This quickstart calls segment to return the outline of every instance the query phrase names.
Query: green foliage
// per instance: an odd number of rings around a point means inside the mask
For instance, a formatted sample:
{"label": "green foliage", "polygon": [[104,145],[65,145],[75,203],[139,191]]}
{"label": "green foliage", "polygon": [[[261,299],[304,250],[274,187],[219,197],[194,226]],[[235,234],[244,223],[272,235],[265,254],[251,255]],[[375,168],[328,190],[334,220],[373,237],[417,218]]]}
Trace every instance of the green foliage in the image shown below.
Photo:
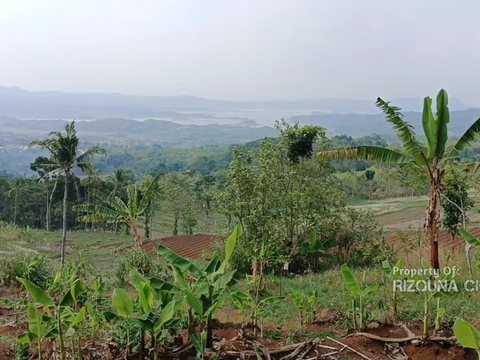
{"label": "green foliage", "polygon": [[273,316],[272,312],[269,308],[283,300],[284,300],[284,297],[278,296],[272,296],[265,298],[261,300],[257,297],[253,297],[249,294],[236,290],[230,292],[230,296],[233,303],[244,317],[246,313],[247,315],[247,310],[249,310],[249,315],[251,319],[253,325],[254,333],[254,337],[256,334],[256,328],[259,319],[260,323],[261,336],[263,339],[264,333],[264,320],[269,317]]}
{"label": "green foliage", "polygon": [[121,257],[115,260],[115,276],[118,284],[123,285],[127,280],[128,275],[132,269],[136,269],[140,274],[150,276],[161,276],[164,271],[163,266],[153,257],[148,255],[141,249],[136,249],[134,248],[129,250]]}
{"label": "green foliage", "polygon": [[177,173],[166,174],[160,185],[161,191],[161,200],[164,207],[173,218],[173,227],[172,232],[174,236],[180,233],[180,228],[187,234],[192,234],[197,222],[197,221],[194,215],[194,210],[199,207],[196,201],[196,195],[195,191],[196,187],[195,179],[191,174]]}
{"label": "green foliage", "polygon": [[49,263],[47,259],[44,255],[32,253],[24,253],[17,257],[9,259],[7,258],[0,260],[0,285],[5,286],[10,286],[18,284],[17,277],[25,279],[40,287],[45,287],[49,284],[51,271]]}
{"label": "green foliage", "polygon": [[95,144],[81,153],[79,148],[80,141],[77,135],[75,127],[75,120],[65,126],[65,133],[57,132],[51,132],[47,139],[39,141],[32,141],[28,147],[37,147],[50,153],[49,162],[43,166],[37,164],[37,168],[47,171],[43,177],[58,176],[63,175],[64,181],[63,210],[62,208],[63,221],[62,228],[63,232],[61,248],[61,264],[63,265],[65,261],[65,253],[67,222],[67,202],[69,190],[67,181],[71,178],[75,178],[74,169],[79,168],[84,174],[96,174],[90,161],[95,155],[102,154],[106,155],[106,150]]}
{"label": "green foliage", "polygon": [[[258,151],[245,152],[242,148],[236,148],[227,175],[225,190],[217,196],[216,202],[220,210],[230,219],[237,219],[243,228],[243,235],[238,244],[238,249],[232,260],[239,273],[247,273],[255,256],[261,249],[261,241],[266,242],[265,249],[276,249],[276,256],[269,262],[267,270],[280,270],[285,263],[289,263],[289,271],[301,273],[310,265],[301,251],[305,243],[308,248],[309,239],[308,235],[313,228],[322,235],[322,241],[333,239],[336,235],[331,225],[340,223],[339,215],[344,205],[342,193],[337,179],[333,175],[333,169],[328,163],[306,158],[296,164],[289,161],[288,152],[289,140],[286,135],[290,130],[301,131],[301,127],[282,123],[278,125],[281,136],[278,141],[262,140]],[[325,138],[323,132],[318,134],[319,139]]]}
{"label": "green foliage", "polygon": [[464,226],[468,220],[466,214],[469,209],[473,207],[474,203],[468,194],[469,186],[466,174],[457,172],[453,168],[450,173],[445,176],[444,181],[444,189],[441,198],[441,204],[443,212],[442,217],[442,225],[454,238],[458,233],[459,226]]}
{"label": "green foliage", "polygon": [[295,289],[290,286],[286,285],[284,289],[297,309],[300,317],[300,323],[302,326],[315,321],[316,308],[318,299],[318,293],[316,289],[314,290],[312,294],[308,294]]}
{"label": "green foliage", "polygon": [[284,136],[288,145],[287,155],[290,162],[294,164],[298,163],[302,159],[311,159],[313,152],[313,147],[314,143],[321,134],[324,136],[324,129],[316,126],[309,125],[301,127],[297,124],[285,130],[282,135]]}
{"label": "green foliage", "polygon": [[346,208],[344,216],[344,221],[340,226],[336,228],[337,238],[336,243],[339,248],[340,261],[344,262],[351,266],[359,266],[357,267],[376,265],[380,265],[383,259],[392,257],[393,251],[390,246],[383,241],[382,234],[378,227],[378,223],[372,213],[359,211],[351,208]]}
{"label": "green foliage", "polygon": [[[411,125],[404,120],[400,108],[393,106],[379,98],[376,104],[383,112],[387,120],[393,127],[402,145],[402,152],[378,147],[364,146],[323,151],[319,153],[319,159],[334,160],[341,158],[372,161],[388,164],[395,164],[414,163],[429,181],[430,186],[428,215],[425,224],[427,234],[434,234],[439,225],[439,219],[433,215],[441,192],[445,166],[450,162],[459,157],[459,152],[456,148],[457,145],[462,151],[478,136],[480,129],[475,123],[450,150],[446,152],[446,146],[448,139],[448,130],[447,125],[450,120],[448,104],[448,96],[445,90],[441,89],[437,96],[437,112],[435,117],[431,111],[431,98],[425,98],[422,119],[422,123],[425,136],[426,144],[422,144],[418,141]],[[435,268],[439,269],[439,258],[437,242],[431,239],[432,252],[431,263]]]}
{"label": "green foliage", "polygon": [[[400,274],[400,270],[403,269],[403,259],[399,259],[395,264],[396,265],[392,265],[388,259],[382,262],[382,266],[387,277],[389,281],[389,284],[393,284],[393,282],[399,278]],[[392,300],[393,316],[396,320],[398,310],[397,305],[397,293],[394,289],[394,291],[392,291]]]}
{"label": "green foliage", "polygon": [[15,360],[28,360],[29,356],[29,350],[30,348],[29,343],[18,343],[16,344],[15,355]]}
{"label": "green foliage", "polygon": [[480,357],[480,332],[473,326],[464,320],[459,318],[455,321],[453,329],[455,336],[462,346],[466,348],[474,349]]}
{"label": "green foliage", "polygon": [[158,176],[152,179],[139,200],[138,190],[136,185],[129,185],[127,188],[127,203],[117,196],[113,197],[108,196],[100,192],[94,190],[90,191],[91,195],[100,201],[103,205],[94,205],[86,204],[73,206],[73,210],[77,212],[86,213],[77,219],[81,222],[100,222],[110,224],[120,224],[126,226],[132,234],[135,247],[140,248],[141,244],[140,236],[137,234],[138,220],[139,216],[143,215],[150,204],[151,200],[158,188],[158,183],[161,175],[156,175]]}
{"label": "green foliage", "polygon": [[[212,347],[212,336],[213,328],[212,319],[218,309],[223,303],[223,295],[232,282],[235,271],[226,272],[226,268],[234,250],[238,239],[242,236],[242,226],[236,225],[233,231],[226,241],[225,246],[225,257],[222,262],[218,257],[214,257],[204,268],[200,268],[195,262],[181,257],[171,250],[161,245],[158,248],[158,252],[171,266],[178,289],[184,296],[185,302],[190,307],[189,330],[191,329],[192,323],[192,315],[194,314],[200,322],[202,330],[207,332],[207,346]],[[184,271],[188,272],[196,278],[196,281],[192,284],[187,283]]]}
{"label": "green foliage", "polygon": [[366,297],[378,290],[378,284],[372,284],[367,286],[362,289],[354,277],[351,271],[345,263],[341,268],[341,274],[344,281],[346,287],[352,295],[352,299],[353,321],[355,328],[357,323],[356,314],[356,299],[358,299],[359,318],[358,329],[364,329],[365,325],[364,320],[365,316],[364,305],[364,301]]}

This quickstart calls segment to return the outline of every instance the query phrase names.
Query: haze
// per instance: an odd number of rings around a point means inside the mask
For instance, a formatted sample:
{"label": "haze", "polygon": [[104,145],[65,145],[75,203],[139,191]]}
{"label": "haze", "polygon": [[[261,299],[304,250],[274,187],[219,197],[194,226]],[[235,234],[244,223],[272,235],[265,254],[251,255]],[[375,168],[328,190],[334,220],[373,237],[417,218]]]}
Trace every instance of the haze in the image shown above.
{"label": "haze", "polygon": [[209,98],[247,100],[323,98],[350,98],[370,100],[380,95],[385,98],[433,95],[443,86],[451,95],[471,104],[480,105],[480,34],[476,29],[480,3],[472,1],[413,0],[400,2],[371,0],[333,1],[310,0],[294,1],[265,0],[219,1],[119,1],[43,1],[4,0],[0,2],[0,85],[16,86],[35,91],[54,90],[74,92],[114,92],[138,95],[191,95]]}

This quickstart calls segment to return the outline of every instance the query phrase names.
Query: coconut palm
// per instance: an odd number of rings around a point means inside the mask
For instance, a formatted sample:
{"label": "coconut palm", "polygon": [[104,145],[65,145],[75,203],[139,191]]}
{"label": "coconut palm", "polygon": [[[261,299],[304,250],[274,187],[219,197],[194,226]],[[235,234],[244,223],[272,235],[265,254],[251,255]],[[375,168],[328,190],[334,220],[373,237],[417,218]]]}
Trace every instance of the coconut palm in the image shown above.
{"label": "coconut palm", "polygon": [[105,178],[105,182],[112,187],[112,192],[111,190],[110,196],[122,196],[126,187],[127,186],[132,183],[132,179],[128,174],[123,168],[115,168],[113,174],[109,175]]}
{"label": "coconut palm", "polygon": [[106,150],[96,145],[90,147],[82,153],[79,149],[80,142],[75,129],[75,122],[73,121],[65,126],[65,133],[59,132],[51,132],[46,140],[32,141],[28,147],[36,147],[48,151],[50,154],[49,164],[52,168],[46,173],[46,176],[55,175],[64,175],[63,216],[63,227],[61,249],[61,264],[64,265],[65,261],[65,251],[67,224],[67,209],[68,187],[69,181],[71,177],[75,176],[74,171],[77,168],[86,174],[94,174],[94,169],[89,161],[94,155],[103,154],[106,156]]}
{"label": "coconut palm", "polygon": [[21,195],[24,188],[23,186],[24,184],[21,178],[14,178],[9,184],[9,190],[5,192],[6,193],[4,195],[8,198],[14,198],[14,216],[13,221],[14,225],[16,225],[18,202],[19,195]]}
{"label": "coconut palm", "polygon": [[[87,205],[91,204],[90,203],[90,193],[88,190],[91,189],[99,188],[102,183],[102,179],[98,176],[101,174],[101,170],[95,170],[93,174],[89,174],[83,179],[82,180],[82,184],[87,188]],[[88,231],[88,223],[85,223],[85,231]],[[93,232],[94,224],[92,221],[91,225],[90,230],[92,230]]]}
{"label": "coconut palm", "polygon": [[157,188],[160,175],[156,176],[158,177],[153,178],[145,191],[139,203],[139,192],[136,185],[129,185],[127,188],[127,204],[118,196],[112,197],[95,190],[90,191],[91,195],[102,202],[102,205],[88,205],[90,204],[77,205],[73,207],[74,211],[88,214],[79,217],[78,220],[82,222],[103,222],[109,224],[123,224],[129,229],[132,236],[135,248],[141,248],[142,243],[138,231],[138,218],[146,211]]}
{"label": "coconut palm", "polygon": [[438,241],[438,234],[440,219],[440,196],[443,190],[442,179],[445,173],[444,167],[447,162],[459,159],[460,155],[471,143],[475,141],[480,132],[480,119],[476,120],[470,127],[458,140],[453,146],[447,146],[448,134],[448,124],[450,120],[448,105],[448,96],[446,91],[442,89],[438,94],[436,100],[437,113],[434,117],[431,108],[432,99],[427,96],[424,100],[422,123],[425,139],[424,144],[417,140],[412,126],[403,120],[403,115],[398,107],[391,106],[378,97],[376,104],[385,114],[387,122],[391,123],[397,135],[403,146],[403,151],[399,151],[375,146],[359,146],[318,152],[318,158],[334,160],[344,158],[355,160],[360,160],[390,164],[412,164],[429,180],[429,199],[423,231],[424,237],[430,244],[430,263],[434,268],[439,269]]}

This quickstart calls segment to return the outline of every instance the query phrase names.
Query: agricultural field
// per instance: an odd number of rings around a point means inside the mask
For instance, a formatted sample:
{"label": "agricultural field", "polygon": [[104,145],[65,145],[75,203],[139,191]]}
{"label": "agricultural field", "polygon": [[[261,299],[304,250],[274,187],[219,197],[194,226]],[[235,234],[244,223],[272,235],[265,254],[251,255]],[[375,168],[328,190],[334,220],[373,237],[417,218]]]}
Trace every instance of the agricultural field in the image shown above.
{"label": "agricultural field", "polygon": [[[308,358],[357,359],[388,359],[383,354],[405,353],[409,358],[466,359],[470,355],[462,349],[449,344],[451,340],[431,341],[429,346],[420,346],[424,324],[424,296],[423,292],[399,293],[396,299],[397,315],[392,314],[394,304],[391,280],[382,266],[374,268],[354,269],[352,273],[361,289],[370,289],[362,297],[362,317],[356,301],[355,318],[352,306],[352,293],[346,285],[340,267],[319,273],[300,276],[277,276],[266,273],[262,285],[251,278],[236,280],[218,292],[218,306],[212,320],[213,344],[222,358],[255,357],[271,351],[270,358],[280,358],[296,351]],[[135,273],[126,276],[126,282],[119,281],[114,272],[115,266],[126,250],[131,247],[131,236],[102,233],[68,232],[69,253],[66,267],[61,276],[61,282],[68,281],[73,272],[77,273],[85,290],[79,294],[76,304],[50,310],[78,314],[83,304],[96,303],[96,308],[77,325],[71,327],[64,316],[65,354],[80,357],[76,341],[81,341],[81,352],[87,356],[87,348],[96,350],[88,358],[127,357],[125,346],[135,352],[139,351],[139,333],[134,318],[142,318],[142,303]],[[31,265],[31,280],[36,279],[35,271],[41,270],[32,261],[38,253],[45,256],[43,268],[58,269],[58,252],[61,236],[59,232],[50,233],[33,230],[21,230],[4,225],[0,234],[0,252],[3,266],[19,252],[27,254],[23,260]],[[24,324],[31,323],[32,309],[31,304],[37,303],[38,309],[48,307],[31,286],[27,287],[34,301],[19,301],[18,291],[23,292],[22,286],[12,288],[3,286],[2,295],[0,334],[2,338],[3,359],[9,359],[15,348],[14,337],[29,329]],[[480,310],[480,291],[462,291],[441,298],[441,309],[431,300],[431,324],[427,334],[432,338],[450,339],[453,318],[474,319]],[[159,358],[190,358],[196,356],[211,358],[214,354],[201,345],[202,334],[197,332],[199,345],[194,349],[188,337],[188,319],[177,310],[162,327],[162,331],[174,331],[176,335],[172,344],[165,333],[160,343],[170,350]],[[145,281],[153,288],[152,315],[161,292],[154,281],[169,281],[179,287],[178,278],[168,276],[169,271],[165,266],[165,259],[174,262],[179,260],[164,250],[163,255],[152,260],[160,270],[151,270],[160,278],[146,276]],[[470,278],[464,256],[457,253],[441,259],[443,266],[459,267],[456,280],[459,284]],[[409,344],[398,348],[376,337],[388,339],[415,336]],[[208,317],[203,317],[201,308],[195,308],[195,301],[187,298],[185,306],[193,308],[196,321],[208,323]],[[398,250],[398,258],[410,258],[403,264],[404,268],[421,267],[419,259],[408,257],[404,250]],[[115,299],[124,293],[128,295],[130,306],[118,305]],[[45,350],[56,342],[44,334],[42,340]],[[350,332],[355,327],[364,329],[367,335]],[[438,311],[442,311],[437,330],[434,325]],[[474,266],[473,278],[479,278],[480,270]],[[73,284],[62,284],[57,287],[73,289]],[[149,344],[152,339],[146,329],[144,336]],[[257,324],[256,331],[251,327],[254,320]],[[123,338],[130,329],[130,339]],[[253,316],[252,309],[258,309],[257,315]],[[170,289],[174,300],[176,291]],[[29,346],[35,349],[36,340]],[[56,292],[47,287],[49,294]],[[101,295],[98,288],[101,278]],[[183,277],[191,270],[184,270]],[[96,332],[93,339],[90,334]]]}

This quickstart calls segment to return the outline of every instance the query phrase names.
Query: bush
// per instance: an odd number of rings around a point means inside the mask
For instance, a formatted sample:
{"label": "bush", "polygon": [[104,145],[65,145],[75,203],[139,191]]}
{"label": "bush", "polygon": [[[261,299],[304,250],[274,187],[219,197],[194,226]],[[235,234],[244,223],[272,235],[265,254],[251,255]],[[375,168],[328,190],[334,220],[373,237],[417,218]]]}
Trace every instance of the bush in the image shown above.
{"label": "bush", "polygon": [[75,258],[67,262],[63,268],[58,269],[54,280],[50,289],[54,293],[63,295],[69,290],[71,285],[76,279],[80,279],[84,283],[90,278],[94,277],[93,269],[90,263],[81,255],[77,255]]}
{"label": "bush", "polygon": [[124,256],[120,258],[115,261],[115,275],[118,281],[121,285],[127,281],[130,270],[134,268],[138,270],[142,275],[159,276],[163,273],[163,267],[153,258],[145,253],[143,250],[132,249],[127,251]]}
{"label": "bush", "polygon": [[51,269],[47,259],[43,254],[25,253],[18,257],[10,259],[4,259],[0,260],[0,285],[6,286],[19,285],[15,277],[21,277],[43,288],[49,283],[51,276]]}

